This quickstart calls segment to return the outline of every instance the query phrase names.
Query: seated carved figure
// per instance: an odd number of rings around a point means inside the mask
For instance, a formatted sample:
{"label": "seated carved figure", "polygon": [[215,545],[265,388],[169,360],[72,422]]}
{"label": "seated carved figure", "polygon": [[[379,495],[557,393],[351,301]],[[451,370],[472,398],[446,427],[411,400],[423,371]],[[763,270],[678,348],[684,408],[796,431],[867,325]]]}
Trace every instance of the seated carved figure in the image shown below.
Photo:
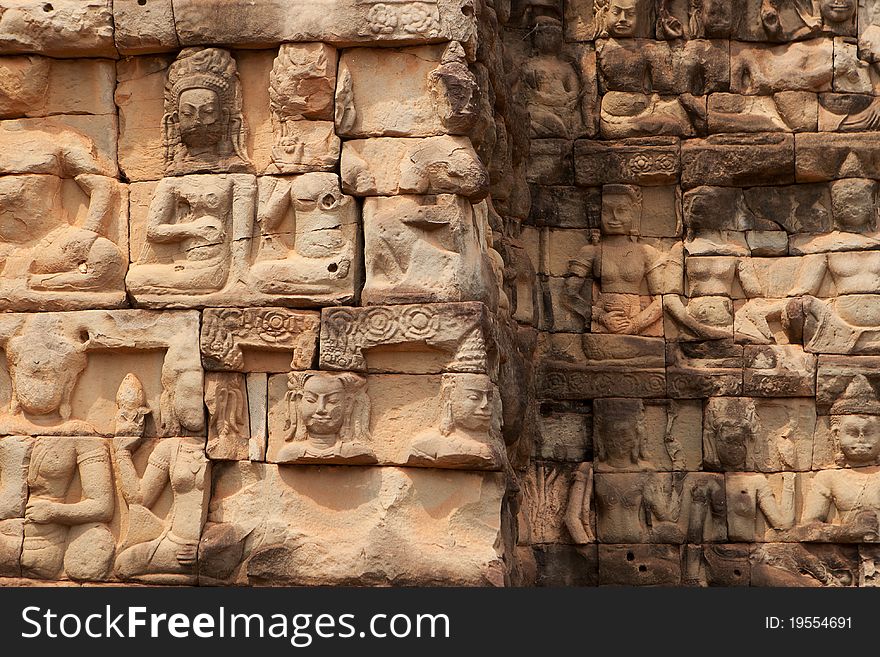
{"label": "seated carved figure", "polygon": [[[587,320],[592,319],[606,332],[639,336],[662,319],[662,305],[660,297],[656,296],[643,308],[640,294],[659,295],[666,291],[664,277],[665,271],[672,257],[660,253],[654,246],[637,242],[638,228],[642,211],[642,194],[638,187],[627,185],[606,185],[603,190],[601,244],[588,244],[570,261],[565,286],[565,303],[575,312]],[[583,290],[597,279],[601,281],[601,293],[592,305],[592,310]]]}
{"label": "seated carved figure", "polygon": [[[116,543],[107,525],[114,515],[114,498],[109,452],[104,442],[97,438],[43,438],[35,440],[28,473],[29,495],[25,514],[24,537],[21,559],[22,573],[26,576],[55,579],[65,573],[75,579],[102,580],[109,574]],[[77,502],[68,502],[76,477],[82,490]]]}
{"label": "seated carved figure", "polygon": [[[26,151],[33,162],[27,164],[29,173],[44,175],[20,175],[0,176],[0,203],[4,211],[0,215],[0,269],[7,280],[5,286],[14,285],[14,280],[25,275],[27,288],[38,291],[91,292],[113,291],[122,289],[127,260],[119,247],[107,235],[119,197],[116,180],[105,175],[107,166],[99,161],[89,139],[69,129],[37,129],[26,127],[15,130],[3,127],[4,152],[0,154],[0,166],[14,168],[19,152]],[[81,224],[69,224],[56,200],[61,198],[63,179],[73,179],[88,201],[88,210]]]}
{"label": "seated carved figure", "polygon": [[233,212],[238,180],[224,176],[190,176],[175,178],[165,178],[159,182],[148,214],[145,246],[128,273],[127,282],[130,289],[137,293],[159,293],[170,290],[203,293],[220,290],[225,284],[230,273]]}
{"label": "seated carved figure", "polygon": [[[331,293],[350,275],[354,260],[354,238],[357,221],[357,207],[353,198],[342,194],[336,174],[315,173],[298,177],[288,186],[285,182],[272,178],[267,179],[268,199],[260,208],[258,218],[262,232],[261,243],[256,261],[250,268],[250,276],[253,286],[266,293],[294,294],[299,293]],[[282,222],[292,207],[295,225],[292,238],[283,231]]]}
{"label": "seated carved figure", "polygon": [[288,435],[284,446],[279,452],[276,459],[280,463],[301,462],[369,464],[378,462],[369,443],[370,402],[366,392],[366,380],[363,376],[352,373],[291,372],[288,378],[288,391],[287,396],[289,412]]}
{"label": "seated carved figure", "polygon": [[805,500],[800,529],[804,540],[828,542],[859,542],[880,540],[880,442],[880,403],[864,375],[857,375],[831,409],[831,432],[837,451],[837,461],[844,468],[818,471],[814,476]]}
{"label": "seated carved figure", "polygon": [[444,374],[441,387],[442,413],[438,427],[425,430],[414,438],[407,464],[434,467],[489,469],[500,469],[501,456],[495,443],[498,439],[493,425],[498,422],[500,399],[489,377],[482,374]]}
{"label": "seated carved figure", "polygon": [[580,77],[572,63],[561,58],[564,46],[562,23],[553,17],[537,17],[532,38],[535,55],[526,61],[523,78],[528,96],[528,108],[531,124],[531,134],[533,138],[572,138],[578,136],[582,120],[581,107],[582,98]]}
{"label": "seated carved figure", "polygon": [[[143,436],[122,436],[114,439],[118,483],[129,508],[129,531],[115,562],[115,571],[120,578],[152,582],[177,583],[191,583],[195,581],[199,539],[210,493],[210,465],[204,453],[204,440],[196,437],[160,439],[151,452],[143,475],[139,476],[133,462],[132,453],[141,447]],[[163,492],[169,485],[172,493],[171,507],[163,519],[159,518],[153,510]]]}

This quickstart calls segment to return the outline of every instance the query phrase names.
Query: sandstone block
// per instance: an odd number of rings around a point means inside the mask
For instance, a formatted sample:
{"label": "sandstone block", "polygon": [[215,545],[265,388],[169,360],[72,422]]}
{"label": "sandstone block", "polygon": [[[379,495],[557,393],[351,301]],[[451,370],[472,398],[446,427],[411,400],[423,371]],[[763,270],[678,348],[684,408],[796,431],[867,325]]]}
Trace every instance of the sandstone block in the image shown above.
{"label": "sandstone block", "polygon": [[[216,468],[213,504],[201,540],[199,554],[200,583],[275,584],[279,583],[316,584],[336,583],[485,585],[502,583],[495,545],[500,533],[500,511],[503,486],[501,475],[493,473],[441,472],[420,468],[282,466],[233,462]],[[306,549],[293,548],[292,539]]]}
{"label": "sandstone block", "polygon": [[469,139],[465,137],[440,136],[423,139],[404,139],[382,138],[346,141],[343,149],[341,177],[344,191],[357,196],[387,196],[413,194],[457,194],[477,202],[486,196],[489,184],[488,173],[473,148]]}

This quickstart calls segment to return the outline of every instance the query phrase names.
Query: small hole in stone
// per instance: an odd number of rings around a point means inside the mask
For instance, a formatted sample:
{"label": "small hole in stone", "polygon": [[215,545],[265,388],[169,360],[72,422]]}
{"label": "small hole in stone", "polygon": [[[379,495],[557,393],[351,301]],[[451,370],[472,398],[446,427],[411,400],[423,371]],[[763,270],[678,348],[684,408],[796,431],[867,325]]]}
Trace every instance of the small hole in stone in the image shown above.
{"label": "small hole in stone", "polygon": [[146,4],[146,0],[137,0],[138,5],[143,6],[147,5]]}
{"label": "small hole in stone", "polygon": [[79,337],[81,342],[87,342],[90,338],[90,336],[88,330],[82,329],[79,333]]}
{"label": "small hole in stone", "polygon": [[333,273],[337,271],[339,266],[335,263],[330,263],[327,268],[329,272]]}
{"label": "small hole in stone", "polygon": [[42,8],[44,12],[50,12],[54,10],[53,4],[47,3],[45,4],[44,4]]}
{"label": "small hole in stone", "polygon": [[638,567],[638,571],[642,573],[647,572],[647,568],[645,565],[641,565]]}
{"label": "small hole in stone", "polygon": [[733,574],[738,577],[741,575],[741,571],[738,569],[734,569]]}
{"label": "small hole in stone", "polygon": [[464,5],[461,9],[462,14],[466,16],[472,16],[474,12],[474,11],[473,7],[469,5]]}
{"label": "small hole in stone", "polygon": [[634,559],[634,555],[632,552],[628,552],[626,555],[627,562],[628,561],[633,561]]}

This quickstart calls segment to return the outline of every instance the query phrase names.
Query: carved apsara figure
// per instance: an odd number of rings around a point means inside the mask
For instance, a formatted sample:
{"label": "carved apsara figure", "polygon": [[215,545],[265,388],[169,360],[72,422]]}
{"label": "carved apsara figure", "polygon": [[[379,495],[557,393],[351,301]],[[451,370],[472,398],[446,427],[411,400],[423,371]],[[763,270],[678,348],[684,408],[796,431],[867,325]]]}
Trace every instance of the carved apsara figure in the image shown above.
{"label": "carved apsara figure", "polygon": [[235,61],[227,50],[195,47],[183,49],[169,69],[165,90],[165,112],[163,118],[166,175],[179,175],[203,172],[250,172],[254,169],[245,152],[246,125],[242,115],[241,87]]}
{"label": "carved apsara figure", "polygon": [[289,410],[286,441],[275,459],[280,463],[305,462],[359,464],[370,464],[378,462],[369,443],[370,401],[366,391],[366,378],[354,373],[292,372],[288,375],[288,391],[286,396]]}
{"label": "carved apsara figure", "polygon": [[[42,437],[34,442],[28,473],[28,500],[25,514],[24,535],[21,563],[23,575],[54,580],[65,574],[74,579],[101,580],[109,576],[116,542],[107,525],[114,515],[114,496],[109,451],[104,441],[98,438]],[[68,501],[76,477],[82,490],[77,501]]]}
{"label": "carved apsara figure", "polygon": [[[639,187],[628,185],[607,185],[603,188],[601,244],[587,244],[569,264],[568,276],[565,281],[565,300],[572,310],[586,319],[593,318],[606,332],[638,336],[662,320],[662,304],[660,296],[665,290],[664,271],[673,256],[663,254],[651,245],[638,242],[638,233],[642,210],[642,195]],[[597,279],[601,280],[601,293],[594,303],[591,310],[585,307],[586,298],[581,290]],[[655,297],[643,308],[641,291]]]}
{"label": "carved apsara figure", "polygon": [[443,375],[440,394],[442,405],[442,413],[438,427],[426,430],[415,437],[407,464],[424,466],[472,469],[497,469],[502,465],[497,443],[500,437],[492,423],[500,423],[500,397],[489,377],[482,374],[463,374],[449,373]]}

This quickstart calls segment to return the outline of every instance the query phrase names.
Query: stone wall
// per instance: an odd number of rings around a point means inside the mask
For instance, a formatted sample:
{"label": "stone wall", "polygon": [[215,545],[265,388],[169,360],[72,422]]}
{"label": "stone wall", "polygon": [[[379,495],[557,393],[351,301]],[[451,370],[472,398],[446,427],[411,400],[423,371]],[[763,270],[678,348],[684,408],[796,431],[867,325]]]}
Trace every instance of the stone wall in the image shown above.
{"label": "stone wall", "polygon": [[538,273],[540,307],[537,367],[538,433],[532,460],[525,472],[525,507],[518,540],[539,584],[871,586],[876,582],[880,472],[880,405],[877,394],[880,341],[880,253],[877,249],[877,157],[880,3],[866,0],[600,0],[532,1],[512,6],[503,34],[508,54],[520,63],[519,93],[529,108],[531,208],[521,237]]}
{"label": "stone wall", "polygon": [[122,582],[179,585],[872,585],[880,501],[880,262],[876,243],[880,72],[880,2],[841,0],[216,0],[0,0],[0,559],[0,584]]}

